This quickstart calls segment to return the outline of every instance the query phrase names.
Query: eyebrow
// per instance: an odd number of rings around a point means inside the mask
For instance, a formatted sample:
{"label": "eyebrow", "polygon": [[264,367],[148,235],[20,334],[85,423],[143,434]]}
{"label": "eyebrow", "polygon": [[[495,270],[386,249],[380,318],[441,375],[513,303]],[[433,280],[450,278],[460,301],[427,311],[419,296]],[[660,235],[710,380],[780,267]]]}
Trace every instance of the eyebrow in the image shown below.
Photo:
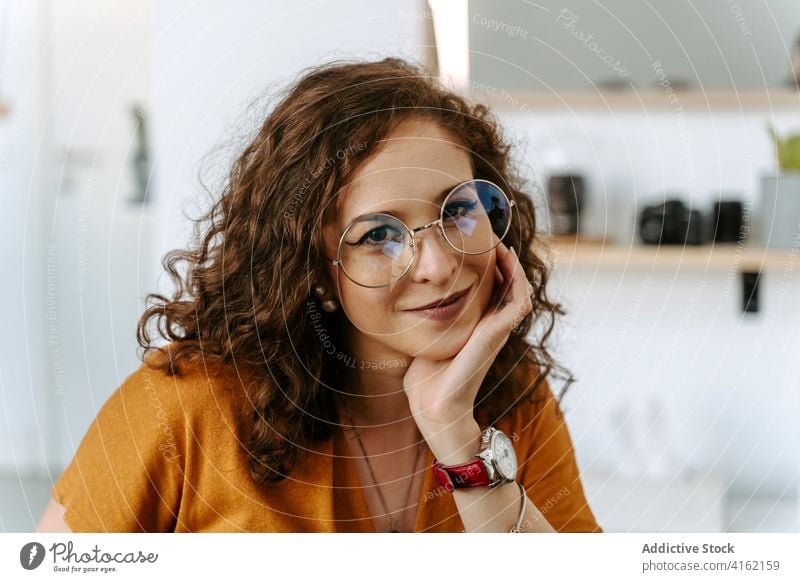
{"label": "eyebrow", "polygon": [[[402,211],[391,209],[385,209],[381,210],[377,210],[361,214],[350,220],[347,224],[351,223],[366,216],[378,214],[387,214],[399,219]],[[456,187],[470,180],[470,179],[457,182],[445,188],[435,196],[433,203],[439,203]]]}

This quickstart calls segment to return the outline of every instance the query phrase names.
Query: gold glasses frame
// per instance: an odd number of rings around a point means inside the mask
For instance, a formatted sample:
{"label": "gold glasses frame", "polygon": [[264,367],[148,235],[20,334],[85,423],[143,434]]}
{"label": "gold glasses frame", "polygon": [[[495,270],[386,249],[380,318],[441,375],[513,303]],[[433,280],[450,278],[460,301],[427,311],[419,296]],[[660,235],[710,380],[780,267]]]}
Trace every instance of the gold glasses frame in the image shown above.
{"label": "gold glasses frame", "polygon": [[[472,255],[484,254],[495,248],[505,237],[510,229],[512,217],[512,209],[516,204],[501,187],[491,181],[483,179],[471,179],[455,185],[443,199],[439,218],[427,224],[412,229],[396,216],[382,213],[371,214],[370,216],[381,217],[387,217],[398,222],[407,231],[409,244],[412,250],[412,257],[405,269],[394,281],[400,280],[411,268],[414,263],[417,247],[415,238],[417,233],[438,225],[440,232],[450,247],[461,254]],[[498,242],[487,250],[476,253],[468,253],[454,246],[445,234],[443,225],[445,204],[450,196],[458,189],[472,182],[482,182],[494,187],[502,194],[508,203],[509,219],[505,231],[502,235],[498,237]],[[380,285],[366,285],[354,279],[343,266],[341,261],[342,251],[342,245],[347,234],[357,222],[357,218],[349,224],[340,235],[337,250],[337,259],[332,259],[326,256],[325,258],[331,262],[333,266],[341,269],[347,278],[360,286],[368,288],[380,288],[390,286],[392,282]]]}

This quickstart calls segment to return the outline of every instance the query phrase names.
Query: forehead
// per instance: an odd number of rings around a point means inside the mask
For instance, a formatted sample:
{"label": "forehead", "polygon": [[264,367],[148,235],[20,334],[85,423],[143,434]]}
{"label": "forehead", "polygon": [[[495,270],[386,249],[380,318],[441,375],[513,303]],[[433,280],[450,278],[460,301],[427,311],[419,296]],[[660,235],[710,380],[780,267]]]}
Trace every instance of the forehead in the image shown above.
{"label": "forehead", "polygon": [[391,209],[400,210],[414,206],[430,205],[444,189],[473,178],[471,155],[454,136],[433,122],[413,119],[402,122],[388,137],[377,153],[365,162],[343,192],[338,215],[338,226],[343,227],[357,217],[368,213]]}

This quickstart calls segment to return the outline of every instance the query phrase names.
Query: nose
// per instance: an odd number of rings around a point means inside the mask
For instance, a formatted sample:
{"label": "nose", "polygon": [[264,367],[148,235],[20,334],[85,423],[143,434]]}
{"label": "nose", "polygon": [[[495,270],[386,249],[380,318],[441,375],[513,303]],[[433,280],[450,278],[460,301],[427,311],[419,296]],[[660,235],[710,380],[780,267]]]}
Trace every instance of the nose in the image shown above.
{"label": "nose", "polygon": [[453,280],[453,276],[458,268],[462,256],[448,244],[440,228],[434,226],[415,233],[415,252],[414,263],[409,274],[415,282],[424,283],[432,283],[438,285],[445,285]]}

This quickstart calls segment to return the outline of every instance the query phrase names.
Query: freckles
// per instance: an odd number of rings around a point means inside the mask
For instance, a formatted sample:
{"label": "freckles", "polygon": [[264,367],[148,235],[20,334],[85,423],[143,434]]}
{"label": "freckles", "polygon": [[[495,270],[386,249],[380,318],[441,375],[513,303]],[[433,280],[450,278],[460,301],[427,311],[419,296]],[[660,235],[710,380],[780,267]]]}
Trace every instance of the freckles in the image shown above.
{"label": "freckles", "polygon": [[491,289],[495,284],[497,273],[497,264],[493,255],[490,259],[475,269],[478,274],[481,290],[487,287]]}
{"label": "freckles", "polygon": [[492,256],[484,265],[482,269],[478,271],[480,279],[480,285],[478,289],[477,298],[481,311],[485,311],[489,307],[489,303],[492,299],[495,288],[499,283],[497,276],[497,264],[493,253]]}
{"label": "freckles", "polygon": [[342,297],[348,319],[364,331],[380,331],[385,327],[389,317],[393,315],[392,305],[386,296],[386,292],[362,287],[352,284],[341,289]]}

